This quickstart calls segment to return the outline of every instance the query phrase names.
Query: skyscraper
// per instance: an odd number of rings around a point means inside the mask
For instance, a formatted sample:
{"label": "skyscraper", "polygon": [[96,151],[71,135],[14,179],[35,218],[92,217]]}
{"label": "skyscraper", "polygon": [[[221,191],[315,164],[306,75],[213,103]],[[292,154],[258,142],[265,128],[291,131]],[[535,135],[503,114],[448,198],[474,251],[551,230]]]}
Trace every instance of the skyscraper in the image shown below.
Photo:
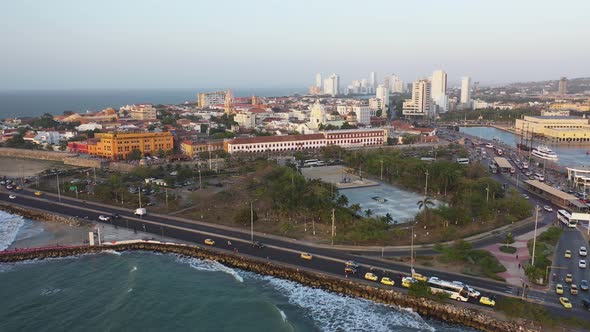
{"label": "skyscraper", "polygon": [[448,108],[448,98],[446,94],[447,80],[447,74],[442,70],[437,70],[433,72],[431,79],[431,94],[433,102],[437,105],[438,112],[446,112]]}
{"label": "skyscraper", "polygon": [[404,89],[403,82],[400,78],[400,77],[394,74],[390,76],[390,84],[391,92],[396,93],[403,93]]}
{"label": "skyscraper", "polygon": [[371,91],[369,92],[374,92],[376,88],[376,74],[375,72],[371,72],[369,78],[369,83]]}
{"label": "skyscraper", "polygon": [[431,90],[432,100],[436,100],[441,96],[446,94],[447,80],[447,74],[442,70],[437,70],[433,72],[431,82]]}
{"label": "skyscraper", "polygon": [[471,78],[467,76],[462,78],[461,85],[461,89],[460,102],[463,104],[469,105],[471,100]]}
{"label": "skyscraper", "polygon": [[321,73],[317,73],[316,76],[316,87],[320,88],[321,90],[322,84],[322,77]]}
{"label": "skyscraper", "polygon": [[567,94],[567,78],[565,77],[561,77],[561,78],[559,81],[558,90],[558,94],[563,95]]}
{"label": "skyscraper", "polygon": [[381,116],[383,117],[387,117],[387,111],[389,107],[389,90],[388,86],[384,85],[379,85],[376,90],[376,98],[380,101],[379,104],[382,111]]}
{"label": "skyscraper", "polygon": [[403,102],[403,108],[402,113],[407,116],[430,116],[432,107],[431,98],[431,86],[430,82],[426,79],[420,79],[422,80],[415,81],[412,86],[412,98],[408,99]]}
{"label": "skyscraper", "polygon": [[328,94],[334,96],[336,96],[339,92],[339,76],[333,73],[330,77],[324,80],[324,94]]}

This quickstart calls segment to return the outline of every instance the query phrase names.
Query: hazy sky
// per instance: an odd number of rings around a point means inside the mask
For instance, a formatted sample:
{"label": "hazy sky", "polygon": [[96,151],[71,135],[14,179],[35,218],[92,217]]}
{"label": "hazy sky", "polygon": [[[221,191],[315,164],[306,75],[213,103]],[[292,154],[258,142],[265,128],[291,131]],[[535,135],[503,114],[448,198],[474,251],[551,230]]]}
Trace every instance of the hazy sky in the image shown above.
{"label": "hazy sky", "polygon": [[590,1],[494,0],[349,1],[345,0],[235,0],[167,0],[83,0],[6,0],[0,6],[0,89],[16,89],[206,87],[306,87],[314,82],[316,72],[340,74],[342,83],[368,76],[369,71],[377,71],[379,81],[385,74],[397,73],[406,81],[429,75],[436,68],[447,70],[450,82],[458,81],[461,76],[468,75],[483,83],[549,79],[590,76]]}

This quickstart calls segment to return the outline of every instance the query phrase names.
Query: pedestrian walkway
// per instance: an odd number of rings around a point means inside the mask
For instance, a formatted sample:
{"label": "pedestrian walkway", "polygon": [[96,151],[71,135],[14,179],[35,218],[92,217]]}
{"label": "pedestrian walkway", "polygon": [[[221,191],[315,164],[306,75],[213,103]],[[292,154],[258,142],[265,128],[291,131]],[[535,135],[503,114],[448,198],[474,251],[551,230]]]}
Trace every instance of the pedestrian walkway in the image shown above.
{"label": "pedestrian walkway", "polygon": [[[507,283],[516,286],[521,287],[524,282],[528,283],[531,288],[542,289],[543,288],[527,282],[527,278],[524,273],[524,266],[530,259],[530,255],[526,243],[534,237],[534,230],[514,238],[515,242],[509,245],[514,247],[518,250],[513,254],[501,252],[500,247],[504,244],[497,243],[484,248],[497,258],[500,263],[505,266],[506,270],[507,271],[497,274],[505,279]],[[547,230],[551,225],[546,225],[537,229],[537,236]]]}

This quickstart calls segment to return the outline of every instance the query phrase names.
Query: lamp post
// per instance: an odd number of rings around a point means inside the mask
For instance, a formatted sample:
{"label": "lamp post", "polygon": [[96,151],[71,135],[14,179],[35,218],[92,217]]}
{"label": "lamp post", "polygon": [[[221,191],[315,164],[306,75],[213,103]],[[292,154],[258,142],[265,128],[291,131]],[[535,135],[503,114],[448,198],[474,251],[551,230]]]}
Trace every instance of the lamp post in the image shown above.
{"label": "lamp post", "polygon": [[537,233],[538,215],[539,210],[539,206],[537,204],[535,207],[535,226],[534,231],[533,246],[531,262],[531,265],[534,266],[535,258],[536,241]]}
{"label": "lamp post", "polygon": [[490,203],[489,202],[489,193],[490,189],[489,188],[489,183],[486,188],[486,204]]}
{"label": "lamp post", "polygon": [[251,212],[251,243],[254,243],[254,236],[253,232],[254,224],[253,226],[254,221],[253,214],[253,203],[251,200],[250,204]]}
{"label": "lamp post", "polygon": [[425,196],[427,196],[428,182],[429,171],[427,169],[425,173],[426,178],[425,185]]}
{"label": "lamp post", "polygon": [[413,246],[414,240],[414,225],[412,225],[411,230],[411,255],[410,259],[411,267],[411,272],[413,275],[414,270],[413,266],[414,254]]}

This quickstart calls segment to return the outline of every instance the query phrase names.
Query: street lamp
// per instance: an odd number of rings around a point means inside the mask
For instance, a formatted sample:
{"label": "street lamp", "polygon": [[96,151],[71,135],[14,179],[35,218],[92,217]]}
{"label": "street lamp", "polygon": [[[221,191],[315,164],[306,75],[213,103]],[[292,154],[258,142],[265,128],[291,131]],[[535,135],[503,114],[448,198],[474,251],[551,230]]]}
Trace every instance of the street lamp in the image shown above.
{"label": "street lamp", "polygon": [[538,205],[536,205],[535,208],[535,226],[534,230],[533,247],[532,254],[531,265],[534,266],[535,258],[536,239],[537,235],[538,216],[538,213],[540,209]]}

